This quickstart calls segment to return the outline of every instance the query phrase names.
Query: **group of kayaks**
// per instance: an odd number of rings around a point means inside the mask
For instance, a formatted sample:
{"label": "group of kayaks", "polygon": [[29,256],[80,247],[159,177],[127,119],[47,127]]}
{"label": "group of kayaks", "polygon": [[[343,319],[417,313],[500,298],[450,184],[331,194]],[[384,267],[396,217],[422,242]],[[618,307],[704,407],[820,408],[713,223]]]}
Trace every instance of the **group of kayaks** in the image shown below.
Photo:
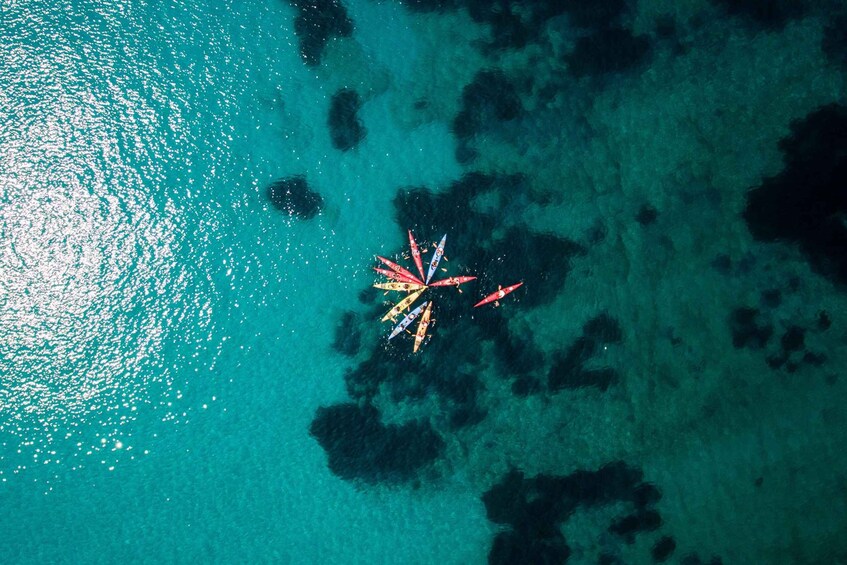
{"label": "group of kayaks", "polygon": [[[404,312],[410,309],[412,305],[424,292],[429,287],[459,286],[477,278],[473,276],[453,276],[436,281],[432,280],[444,255],[446,240],[446,233],[436,245],[425,276],[424,272],[422,254],[410,230],[408,232],[411,255],[420,277],[385,257],[377,256],[377,258],[386,268],[374,267],[375,271],[387,277],[390,281],[373,284],[375,288],[387,291],[409,292],[409,294],[394,306],[382,317],[381,321],[395,320]],[[431,321],[432,300],[422,303],[407,313],[400,322],[396,324],[388,338],[390,340],[404,332],[412,333],[407,328],[419,319],[414,336],[413,352],[417,352],[424,340]],[[486,296],[473,306],[477,307],[492,303],[499,305],[498,301],[524,284],[520,282],[506,287],[498,287],[498,290]]]}

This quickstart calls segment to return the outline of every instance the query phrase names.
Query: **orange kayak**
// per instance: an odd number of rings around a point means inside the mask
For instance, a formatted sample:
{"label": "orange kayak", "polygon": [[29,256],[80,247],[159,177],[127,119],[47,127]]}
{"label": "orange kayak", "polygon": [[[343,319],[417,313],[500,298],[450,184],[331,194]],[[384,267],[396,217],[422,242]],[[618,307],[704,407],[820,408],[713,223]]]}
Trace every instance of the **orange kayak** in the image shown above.
{"label": "orange kayak", "polygon": [[425,336],[429,323],[430,319],[432,302],[429,302],[420,320],[416,333],[413,353],[417,352]]}
{"label": "orange kayak", "polygon": [[490,294],[473,306],[478,307],[501,299],[521,286],[522,286],[523,282],[522,282],[503,288],[504,287],[499,288],[496,292]]}

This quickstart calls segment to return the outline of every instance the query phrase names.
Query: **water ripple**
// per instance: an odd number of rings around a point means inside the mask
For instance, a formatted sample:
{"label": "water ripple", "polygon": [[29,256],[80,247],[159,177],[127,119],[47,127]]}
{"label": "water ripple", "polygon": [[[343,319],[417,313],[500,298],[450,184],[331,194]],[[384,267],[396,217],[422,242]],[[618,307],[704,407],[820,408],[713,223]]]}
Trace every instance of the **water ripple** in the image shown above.
{"label": "water ripple", "polygon": [[98,451],[132,449],[131,431],[121,431],[142,407],[168,403],[177,392],[162,351],[171,347],[169,361],[183,362],[209,336],[211,277],[198,277],[203,270],[206,234],[185,232],[198,212],[176,195],[185,188],[174,186],[171,163],[183,154],[174,148],[190,137],[184,121],[189,96],[158,69],[155,56],[140,49],[130,34],[115,27],[138,25],[144,18],[109,13],[109,7],[76,11],[45,7],[31,11],[23,1],[4,6],[6,31],[0,49],[4,67],[0,71],[0,119],[5,125],[0,130],[0,441],[0,475],[3,479],[33,463],[55,462]]}

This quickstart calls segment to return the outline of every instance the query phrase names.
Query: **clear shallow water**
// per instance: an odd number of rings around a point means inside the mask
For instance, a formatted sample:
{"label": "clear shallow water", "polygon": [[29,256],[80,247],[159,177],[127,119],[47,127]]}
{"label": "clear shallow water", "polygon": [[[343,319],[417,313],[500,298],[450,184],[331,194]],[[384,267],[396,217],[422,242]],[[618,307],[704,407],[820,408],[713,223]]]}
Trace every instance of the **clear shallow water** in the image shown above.
{"label": "clear shallow water", "polygon": [[[291,6],[280,3],[130,5],[77,2],[69,7],[12,1],[4,8],[0,92],[0,501],[4,507],[0,552],[14,562],[184,561],[325,563],[485,563],[495,534],[510,527],[488,520],[482,496],[512,468],[559,476],[624,460],[661,491],[662,527],[625,544],[606,528],[629,511],[624,499],[589,508],[558,524],[576,562],[594,562],[604,552],[628,562],[652,562],[651,549],[662,534],[675,538],[676,555],[722,556],[725,562],[815,562],[838,551],[843,508],[830,502],[847,468],[835,449],[846,430],[838,408],[844,388],[836,376],[843,360],[844,293],[791,246],[755,243],[741,217],[748,188],[782,169],[778,144],[791,122],[822,104],[843,100],[843,74],[820,50],[825,20],[819,11],[758,35],[704,2],[669,8],[643,1],[624,18],[634,32],[651,34],[653,57],[632,72],[560,81],[560,64],[584,30],[551,26],[542,47],[488,52],[481,48],[490,31],[461,12],[436,15],[364,0],[345,4],[356,27],[352,37],[329,42],[318,67],[303,64]],[[437,461],[414,479],[388,485],[342,481],[327,466],[328,454],[308,431],[319,407],[349,401],[344,372],[379,351],[379,333],[359,295],[370,284],[372,256],[401,250],[406,226],[396,223],[394,197],[402,186],[425,186],[449,196],[450,184],[469,171],[526,174],[520,190],[478,194],[471,209],[496,217],[495,241],[512,225],[576,241],[586,252],[550,263],[551,275],[534,273],[504,241],[499,263],[519,264],[531,282],[499,321],[543,353],[540,366],[527,356],[505,371],[494,350],[502,338],[478,340],[478,354],[439,348],[452,327],[476,331],[469,314],[442,313],[429,352],[482,383],[476,402],[486,416],[473,426],[450,426],[452,406],[437,382],[421,397],[399,394],[390,380],[372,401],[386,421],[431,420],[445,445]],[[616,319],[622,335],[585,367],[615,369],[616,383],[515,395],[515,375],[544,376],[602,311]],[[462,141],[451,133],[465,87],[481,69],[497,66],[519,84],[524,116],[485,128],[471,141],[477,158],[462,161]],[[264,189],[272,179],[302,173],[325,201],[323,213],[307,222],[287,217],[268,204]],[[356,88],[364,102],[359,115],[368,133],[353,150],[334,149],[326,123],[332,96],[342,87]],[[773,371],[765,360],[791,325],[803,325],[807,350],[827,353],[826,365]],[[763,348],[735,347],[728,318],[741,306],[756,306],[775,334]],[[361,350],[353,359],[333,349],[335,327],[347,309],[360,314]],[[655,31],[660,16],[677,22],[674,42]],[[549,286],[559,264],[571,261],[564,287]],[[447,253],[458,268],[474,253],[460,246]],[[647,203],[657,211],[656,224],[635,221]],[[437,239],[436,221],[420,210],[428,231],[421,239]],[[818,329],[820,309],[833,318],[832,330]],[[462,233],[461,209],[446,230]],[[779,289],[778,303],[761,292]]]}
{"label": "clear shallow water", "polygon": [[[328,474],[321,449],[306,433],[316,407],[342,395],[341,356],[327,354],[336,316],[343,304],[355,300],[377,231],[370,224],[343,225],[370,207],[373,196],[361,194],[364,183],[391,190],[411,172],[373,174],[367,155],[327,168],[324,94],[291,48],[291,11],[285,6],[188,7],[79,3],[70,9],[19,4],[5,16],[4,60],[13,62],[4,72],[2,163],[3,208],[2,439],[4,519],[3,554],[19,562],[97,562],[119,558],[145,561],[211,559],[223,561],[344,561],[350,538],[333,539],[340,530],[377,549],[362,553],[361,562],[386,551],[373,536],[375,524],[385,533],[416,508],[407,501],[363,498]],[[310,172],[329,202],[325,216],[302,226],[270,211],[263,192],[268,180],[292,172]],[[395,528],[395,546],[411,537],[454,536],[447,528],[405,520],[403,531]],[[444,494],[428,506],[448,514]],[[286,112],[286,104],[309,104],[303,112]],[[434,173],[446,177],[457,170],[449,165]],[[374,518],[374,506],[394,509]]]}

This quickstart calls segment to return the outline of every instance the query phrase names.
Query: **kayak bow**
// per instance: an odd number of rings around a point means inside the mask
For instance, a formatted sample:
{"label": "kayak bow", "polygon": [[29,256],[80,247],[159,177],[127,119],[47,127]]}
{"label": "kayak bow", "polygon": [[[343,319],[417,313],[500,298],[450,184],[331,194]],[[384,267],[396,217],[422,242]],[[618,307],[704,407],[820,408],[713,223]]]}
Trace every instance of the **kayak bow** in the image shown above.
{"label": "kayak bow", "polygon": [[417,352],[425,336],[429,323],[432,303],[430,302],[427,306],[421,318],[416,332],[415,341],[413,349],[413,353]]}
{"label": "kayak bow", "polygon": [[451,277],[430,283],[429,282],[429,286],[437,287],[444,286],[457,286],[466,282],[476,279],[478,277],[470,276],[459,276],[457,277]]}
{"label": "kayak bow", "polygon": [[410,245],[411,253],[418,271],[422,280],[424,276],[421,255],[412,233],[411,230],[408,230],[409,241]]}
{"label": "kayak bow", "polygon": [[522,286],[523,282],[520,282],[513,285],[503,288],[504,287],[499,288],[497,292],[492,293],[473,306],[478,307],[498,300]]}
{"label": "kayak bow", "polygon": [[413,282],[420,284],[424,284],[422,280],[418,279],[417,277],[407,270],[399,265],[381,256],[377,256],[378,259],[390,268],[394,272],[401,275],[405,278],[409,279]]}
{"label": "kayak bow", "polygon": [[444,252],[444,248],[446,241],[446,233],[442,238],[436,249],[431,261],[429,265],[428,273],[426,279],[426,283],[428,284],[435,272],[442,257]]}
{"label": "kayak bow", "polygon": [[427,306],[428,302],[425,302],[419,306],[412,311],[395,327],[391,333],[388,338],[389,340],[393,338],[401,333],[417,318],[423,308]]}
{"label": "kayak bow", "polygon": [[416,290],[399,302],[380,319],[384,322],[389,319],[392,319],[398,315],[407,308],[423,293],[424,289]]}
{"label": "kayak bow", "polygon": [[420,284],[409,282],[396,282],[377,283],[373,285],[373,287],[384,290],[395,291],[403,291],[410,292],[424,289],[427,287]]}

